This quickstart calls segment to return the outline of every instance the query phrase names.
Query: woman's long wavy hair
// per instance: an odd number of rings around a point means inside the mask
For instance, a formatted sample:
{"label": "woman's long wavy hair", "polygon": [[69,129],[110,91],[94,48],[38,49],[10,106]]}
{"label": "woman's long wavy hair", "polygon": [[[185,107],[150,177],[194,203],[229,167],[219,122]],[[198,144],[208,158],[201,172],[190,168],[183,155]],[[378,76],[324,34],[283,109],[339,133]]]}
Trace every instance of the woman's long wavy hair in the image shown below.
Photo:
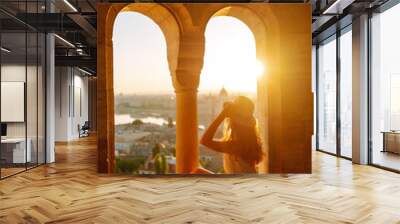
{"label": "woman's long wavy hair", "polygon": [[228,119],[226,119],[224,127],[224,136],[223,138],[225,141],[232,142],[233,149],[232,154],[237,157],[247,162],[252,163],[258,164],[262,160],[263,154],[262,145],[260,137],[256,119],[253,115],[255,107],[253,102],[248,97],[242,96],[238,96],[231,105],[232,105],[232,109],[231,114]]}

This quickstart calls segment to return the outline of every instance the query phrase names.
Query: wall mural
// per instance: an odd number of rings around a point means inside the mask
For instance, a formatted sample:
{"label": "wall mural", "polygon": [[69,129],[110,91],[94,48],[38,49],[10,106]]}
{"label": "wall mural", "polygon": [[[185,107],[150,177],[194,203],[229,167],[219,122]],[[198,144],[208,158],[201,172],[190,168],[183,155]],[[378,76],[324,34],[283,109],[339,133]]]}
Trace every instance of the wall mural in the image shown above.
{"label": "wall mural", "polygon": [[186,4],[142,3],[125,4],[119,3],[101,3],[98,8],[98,122],[98,171],[104,173],[143,174],[224,174],[311,173],[311,138],[313,131],[313,99],[311,91],[311,29],[309,25],[311,10],[309,4],[223,3]]}

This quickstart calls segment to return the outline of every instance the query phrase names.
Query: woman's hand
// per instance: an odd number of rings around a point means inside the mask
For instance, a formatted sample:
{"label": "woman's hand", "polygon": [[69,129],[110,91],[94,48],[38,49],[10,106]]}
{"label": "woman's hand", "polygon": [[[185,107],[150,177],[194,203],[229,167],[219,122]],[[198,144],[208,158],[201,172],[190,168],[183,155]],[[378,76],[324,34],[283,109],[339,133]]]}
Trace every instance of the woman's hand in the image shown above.
{"label": "woman's hand", "polygon": [[232,115],[233,109],[233,103],[231,102],[225,102],[223,105],[223,111],[222,109],[221,114],[225,117],[230,117]]}

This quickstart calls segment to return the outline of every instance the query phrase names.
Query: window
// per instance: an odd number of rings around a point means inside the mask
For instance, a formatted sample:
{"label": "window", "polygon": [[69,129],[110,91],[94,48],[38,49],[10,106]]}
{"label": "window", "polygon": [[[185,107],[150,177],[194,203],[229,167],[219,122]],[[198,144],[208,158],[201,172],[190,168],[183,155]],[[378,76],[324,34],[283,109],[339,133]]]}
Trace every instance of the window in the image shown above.
{"label": "window", "polygon": [[391,74],[390,79],[390,118],[389,116],[390,122],[390,130],[400,130],[400,103],[399,99],[400,93],[400,73],[396,74]]}
{"label": "window", "polygon": [[[45,35],[37,30],[16,22],[15,19],[1,12],[0,17],[9,23],[0,23],[0,89],[1,94],[0,117],[1,127],[0,162],[0,178],[4,178],[37,166],[45,162],[45,64]],[[23,16],[27,13],[36,13],[42,10],[43,1],[25,2],[18,2],[18,15]],[[4,2],[4,5],[16,5],[12,2],[8,3]]]}
{"label": "window", "polygon": [[400,170],[400,105],[399,101],[400,97],[400,65],[399,61],[400,43],[400,32],[398,28],[398,23],[400,20],[400,5],[397,5],[381,13],[375,14],[371,19],[371,54],[372,63],[371,78],[370,118],[371,122],[370,128],[370,135],[372,143],[372,147],[370,153],[371,162],[376,165],[396,170]]}
{"label": "window", "polygon": [[332,153],[336,153],[336,84],[337,80],[336,67],[336,40],[334,36],[326,42],[319,45],[318,52],[318,103],[318,142],[317,149]]}
{"label": "window", "polygon": [[352,26],[350,25],[339,31],[334,35],[323,41],[318,46],[316,59],[317,76],[316,80],[317,86],[317,125],[317,149],[321,151],[326,152],[350,159],[352,156]]}
{"label": "window", "polygon": [[352,158],[352,34],[351,29],[340,36],[340,42],[340,154],[345,157]]}

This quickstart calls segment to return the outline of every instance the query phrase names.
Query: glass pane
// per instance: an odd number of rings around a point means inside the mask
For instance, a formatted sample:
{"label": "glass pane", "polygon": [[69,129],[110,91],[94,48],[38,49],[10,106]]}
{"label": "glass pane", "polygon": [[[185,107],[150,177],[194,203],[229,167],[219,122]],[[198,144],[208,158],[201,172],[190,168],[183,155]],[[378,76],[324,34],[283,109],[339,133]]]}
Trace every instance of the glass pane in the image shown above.
{"label": "glass pane", "polygon": [[400,96],[400,65],[399,61],[400,43],[400,31],[394,27],[398,27],[398,21],[400,21],[400,5],[398,5],[380,14],[375,15],[372,19],[372,72],[372,110],[371,114],[372,126],[372,163],[393,169],[400,170],[400,106],[399,102]]}
{"label": "glass pane", "polygon": [[38,58],[37,53],[38,37],[36,32],[28,32],[27,35],[27,76],[26,87],[27,91],[26,95],[27,125],[27,149],[31,151],[30,156],[31,157],[27,164],[28,168],[33,167],[37,165],[37,156],[38,158],[37,149],[37,134],[38,130],[37,121],[37,91],[38,67],[37,69]]}
{"label": "glass pane", "polygon": [[352,158],[352,32],[350,31],[340,36],[340,66],[341,70],[340,87],[340,104],[341,136],[341,155],[347,157]]}
{"label": "glass pane", "polygon": [[25,102],[26,80],[26,32],[21,32],[19,33],[1,33],[1,44],[2,48],[7,50],[1,50],[1,120],[2,128],[1,151],[1,169],[2,177],[8,176],[25,170],[26,162],[31,160],[31,152],[28,146],[28,152],[26,149],[26,135]]}
{"label": "glass pane", "polygon": [[38,43],[38,99],[38,153],[38,163],[41,164],[45,163],[45,107],[45,56],[46,58],[45,49],[45,34],[39,34],[38,37],[39,38]]}
{"label": "glass pane", "polygon": [[317,63],[316,59],[317,59],[316,53],[316,49],[317,49],[315,45],[313,45],[312,50],[312,83],[313,101],[314,108],[313,113],[313,124],[314,132],[312,138],[312,149],[315,150],[316,150],[316,139],[317,121],[317,117],[316,112],[317,112],[316,108],[317,102],[316,92],[317,86],[316,82],[317,78],[317,70],[316,72],[317,67]]}
{"label": "glass pane", "polygon": [[332,153],[336,153],[336,41],[334,38],[333,40],[325,44],[319,46],[318,51],[318,67],[319,65],[318,74],[318,149]]}

